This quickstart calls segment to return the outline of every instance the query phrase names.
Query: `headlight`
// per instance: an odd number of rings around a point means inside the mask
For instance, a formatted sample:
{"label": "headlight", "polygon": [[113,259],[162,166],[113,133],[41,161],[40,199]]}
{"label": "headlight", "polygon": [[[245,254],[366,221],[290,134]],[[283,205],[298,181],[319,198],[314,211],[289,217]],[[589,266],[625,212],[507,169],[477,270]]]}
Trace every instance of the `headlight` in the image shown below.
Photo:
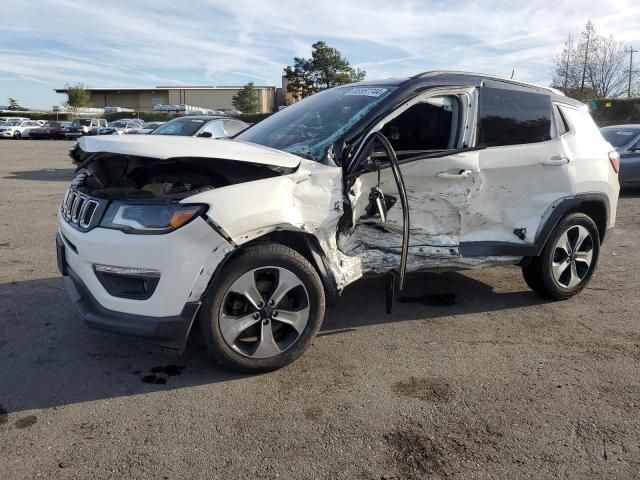
{"label": "headlight", "polygon": [[207,205],[195,204],[127,204],[119,202],[112,202],[100,224],[101,227],[121,230],[126,233],[141,234],[161,234],[173,231],[183,226],[207,211]]}

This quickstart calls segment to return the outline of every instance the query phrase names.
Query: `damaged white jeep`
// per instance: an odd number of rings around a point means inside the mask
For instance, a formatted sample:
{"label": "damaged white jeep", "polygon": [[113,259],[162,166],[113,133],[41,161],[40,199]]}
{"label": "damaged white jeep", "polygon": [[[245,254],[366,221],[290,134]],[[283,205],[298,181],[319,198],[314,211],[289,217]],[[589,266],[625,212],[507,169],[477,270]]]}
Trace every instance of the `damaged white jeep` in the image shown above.
{"label": "damaged white jeep", "polygon": [[387,274],[386,307],[390,313],[395,294],[404,287],[406,272],[487,267],[505,264],[519,265],[530,288],[550,299],[566,299],[583,289],[593,274],[607,229],[614,225],[619,186],[617,153],[602,137],[583,105],[547,88],[476,74],[432,72],[413,77],[347,85],[318,93],[271,116],[229,140],[204,140],[198,138],[145,136],[82,137],[71,154],[79,168],[59,210],[58,259],[68,292],[81,316],[93,327],[141,337],[148,343],[177,351],[183,350],[192,328],[198,329],[211,356],[228,367],[249,372],[271,371],[292,362],[306,350],[321,325],[326,309],[346,286],[368,274]]}

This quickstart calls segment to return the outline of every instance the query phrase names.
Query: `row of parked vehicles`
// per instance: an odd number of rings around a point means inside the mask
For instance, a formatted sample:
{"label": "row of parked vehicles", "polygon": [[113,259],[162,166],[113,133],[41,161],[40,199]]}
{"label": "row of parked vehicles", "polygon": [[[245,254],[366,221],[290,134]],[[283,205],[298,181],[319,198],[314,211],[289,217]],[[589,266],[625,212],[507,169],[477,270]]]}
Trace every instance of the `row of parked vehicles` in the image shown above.
{"label": "row of parked vehicles", "polygon": [[74,139],[87,135],[113,135],[150,134],[182,136],[196,136],[210,138],[220,138],[233,136],[246,128],[250,125],[242,121],[224,116],[187,116],[176,118],[168,122],[145,122],[139,119],[121,119],[108,123],[106,119],[77,119],[72,122],[32,120],[23,118],[0,117],[0,138],[20,139],[24,138],[43,139]]}

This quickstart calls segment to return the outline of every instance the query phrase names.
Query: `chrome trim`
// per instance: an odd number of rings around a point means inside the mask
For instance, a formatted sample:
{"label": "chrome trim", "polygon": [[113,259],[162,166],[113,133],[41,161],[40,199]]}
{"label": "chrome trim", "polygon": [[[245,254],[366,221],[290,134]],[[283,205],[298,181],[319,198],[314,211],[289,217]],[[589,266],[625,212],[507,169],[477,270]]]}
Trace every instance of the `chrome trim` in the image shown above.
{"label": "chrome trim", "polygon": [[104,265],[98,264],[94,264],[94,270],[98,272],[116,274],[130,276],[137,276],[160,277],[162,272],[152,269],[129,267],[123,267]]}
{"label": "chrome trim", "polygon": [[66,193],[60,208],[62,217],[70,224],[74,224],[82,228],[90,228],[94,216],[99,207],[99,202],[77,192],[72,189],[74,188],[69,188]]}

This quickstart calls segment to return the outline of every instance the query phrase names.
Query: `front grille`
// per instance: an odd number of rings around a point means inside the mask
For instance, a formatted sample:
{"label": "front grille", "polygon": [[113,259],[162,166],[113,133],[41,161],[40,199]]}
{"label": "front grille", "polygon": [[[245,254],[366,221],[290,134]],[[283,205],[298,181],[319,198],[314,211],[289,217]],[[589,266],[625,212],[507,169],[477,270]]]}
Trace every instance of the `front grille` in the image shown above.
{"label": "front grille", "polygon": [[61,206],[61,213],[65,220],[72,225],[85,229],[91,228],[94,224],[99,219],[95,218],[99,210],[100,204],[98,201],[76,191],[69,187]]}

